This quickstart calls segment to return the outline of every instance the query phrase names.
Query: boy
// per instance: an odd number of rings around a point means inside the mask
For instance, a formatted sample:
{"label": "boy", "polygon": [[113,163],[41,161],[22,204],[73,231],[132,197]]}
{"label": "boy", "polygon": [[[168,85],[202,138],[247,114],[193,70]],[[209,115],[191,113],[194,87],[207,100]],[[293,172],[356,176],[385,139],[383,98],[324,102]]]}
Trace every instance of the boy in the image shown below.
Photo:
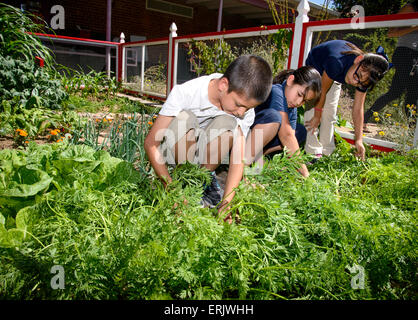
{"label": "boy", "polygon": [[[243,161],[246,136],[254,120],[254,108],[266,100],[270,92],[272,84],[272,72],[270,67],[264,59],[254,55],[246,55],[238,58],[231,63],[224,74],[216,73],[194,79],[180,85],[176,85],[170,93],[146,139],[144,145],[146,153],[155,172],[166,186],[172,181],[168,171],[166,163],[171,165],[180,164],[186,161],[199,164],[213,172],[212,183],[206,189],[202,199],[204,204],[214,208],[220,202],[218,212],[222,212],[234,197],[234,190],[239,184],[242,178],[244,166]],[[229,169],[225,185],[223,199],[221,199],[214,172],[221,162],[230,153]]]}

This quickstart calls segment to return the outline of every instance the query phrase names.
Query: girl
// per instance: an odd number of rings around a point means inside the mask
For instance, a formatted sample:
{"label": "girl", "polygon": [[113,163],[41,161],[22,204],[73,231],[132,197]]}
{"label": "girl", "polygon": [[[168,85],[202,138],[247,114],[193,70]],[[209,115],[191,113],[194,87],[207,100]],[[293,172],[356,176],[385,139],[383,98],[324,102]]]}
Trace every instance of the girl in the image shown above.
{"label": "girl", "polygon": [[[321,92],[321,78],[319,72],[312,67],[305,66],[295,70],[286,70],[282,72],[275,78],[270,95],[264,103],[255,108],[255,119],[246,143],[246,154],[247,166],[256,160],[261,159],[263,154],[266,155],[287,147],[291,156],[298,151],[300,143],[305,140],[306,132],[305,128],[301,125],[297,124],[297,107],[302,106],[306,101],[317,100]],[[309,176],[309,172],[303,163],[298,171],[305,177]]]}
{"label": "girl", "polygon": [[[329,155],[335,150],[334,137],[334,124],[336,120],[336,112],[342,83],[354,86],[356,89],[352,111],[355,133],[355,146],[357,150],[356,155],[364,160],[365,150],[362,139],[363,133],[363,117],[364,103],[367,91],[372,89],[377,82],[382,79],[389,67],[387,59],[382,55],[370,53],[366,54],[353,44],[342,40],[332,40],[321,44],[313,48],[310,52],[306,60],[305,65],[312,66],[321,73],[322,89],[320,98],[316,104],[315,107],[305,113],[305,125],[308,130],[305,147],[306,152],[314,154],[319,158],[323,155]],[[317,128],[321,124],[319,131],[319,140]]]}

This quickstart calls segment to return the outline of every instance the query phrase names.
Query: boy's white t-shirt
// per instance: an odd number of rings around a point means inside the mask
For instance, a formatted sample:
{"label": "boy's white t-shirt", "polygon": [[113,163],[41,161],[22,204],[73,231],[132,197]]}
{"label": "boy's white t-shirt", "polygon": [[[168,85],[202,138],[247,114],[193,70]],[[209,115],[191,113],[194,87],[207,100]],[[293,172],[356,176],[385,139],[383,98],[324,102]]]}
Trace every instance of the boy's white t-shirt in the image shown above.
{"label": "boy's white t-shirt", "polygon": [[254,109],[250,109],[245,113],[243,119],[229,114],[221,110],[210,102],[208,96],[208,88],[210,80],[222,77],[222,74],[218,73],[213,73],[213,74],[190,80],[182,84],[174,86],[162,108],[159,113],[160,115],[176,117],[182,110],[189,110],[196,116],[199,123],[200,128],[204,129],[213,118],[220,115],[227,115],[235,118],[245,137],[246,137],[252,124],[253,124],[255,117]]}

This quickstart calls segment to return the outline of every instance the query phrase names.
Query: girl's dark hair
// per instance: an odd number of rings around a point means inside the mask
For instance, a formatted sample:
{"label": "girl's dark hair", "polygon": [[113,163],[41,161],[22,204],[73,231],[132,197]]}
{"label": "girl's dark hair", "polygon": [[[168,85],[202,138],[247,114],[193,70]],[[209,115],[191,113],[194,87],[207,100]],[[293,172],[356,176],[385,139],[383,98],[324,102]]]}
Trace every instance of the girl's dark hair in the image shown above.
{"label": "girl's dark hair", "polygon": [[343,54],[353,54],[357,56],[362,55],[365,57],[360,63],[363,69],[370,74],[369,81],[370,79],[369,92],[375,86],[377,82],[381,80],[385,74],[389,69],[389,63],[386,58],[381,55],[373,53],[365,53],[352,43],[347,42],[346,45],[350,47],[352,50],[340,52]]}
{"label": "girl's dark hair", "polygon": [[290,75],[294,75],[294,83],[302,86],[306,86],[305,93],[305,97],[309,91],[313,92],[315,96],[313,101],[316,101],[319,97],[321,93],[321,76],[319,72],[315,68],[311,66],[304,66],[295,70],[291,69],[285,70],[281,72],[274,78],[273,83],[275,84],[279,83],[283,83]]}
{"label": "girl's dark hair", "polygon": [[272,72],[269,64],[261,57],[254,55],[243,55],[234,60],[228,67],[223,76],[228,79],[229,83],[228,93],[233,91],[239,94],[244,94],[249,99],[254,99],[261,103],[267,99],[271,90],[272,82]]}

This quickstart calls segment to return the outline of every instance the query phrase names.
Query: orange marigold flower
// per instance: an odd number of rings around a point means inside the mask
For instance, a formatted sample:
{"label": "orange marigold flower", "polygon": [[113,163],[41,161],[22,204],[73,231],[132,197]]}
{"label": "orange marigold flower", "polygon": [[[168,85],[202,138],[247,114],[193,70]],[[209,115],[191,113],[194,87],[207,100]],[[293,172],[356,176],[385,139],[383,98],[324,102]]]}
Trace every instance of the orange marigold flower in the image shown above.
{"label": "orange marigold flower", "polygon": [[151,121],[149,121],[148,124],[151,125],[154,123]]}
{"label": "orange marigold flower", "polygon": [[24,130],[20,129],[15,130],[17,131],[20,136],[25,137],[29,134]]}

